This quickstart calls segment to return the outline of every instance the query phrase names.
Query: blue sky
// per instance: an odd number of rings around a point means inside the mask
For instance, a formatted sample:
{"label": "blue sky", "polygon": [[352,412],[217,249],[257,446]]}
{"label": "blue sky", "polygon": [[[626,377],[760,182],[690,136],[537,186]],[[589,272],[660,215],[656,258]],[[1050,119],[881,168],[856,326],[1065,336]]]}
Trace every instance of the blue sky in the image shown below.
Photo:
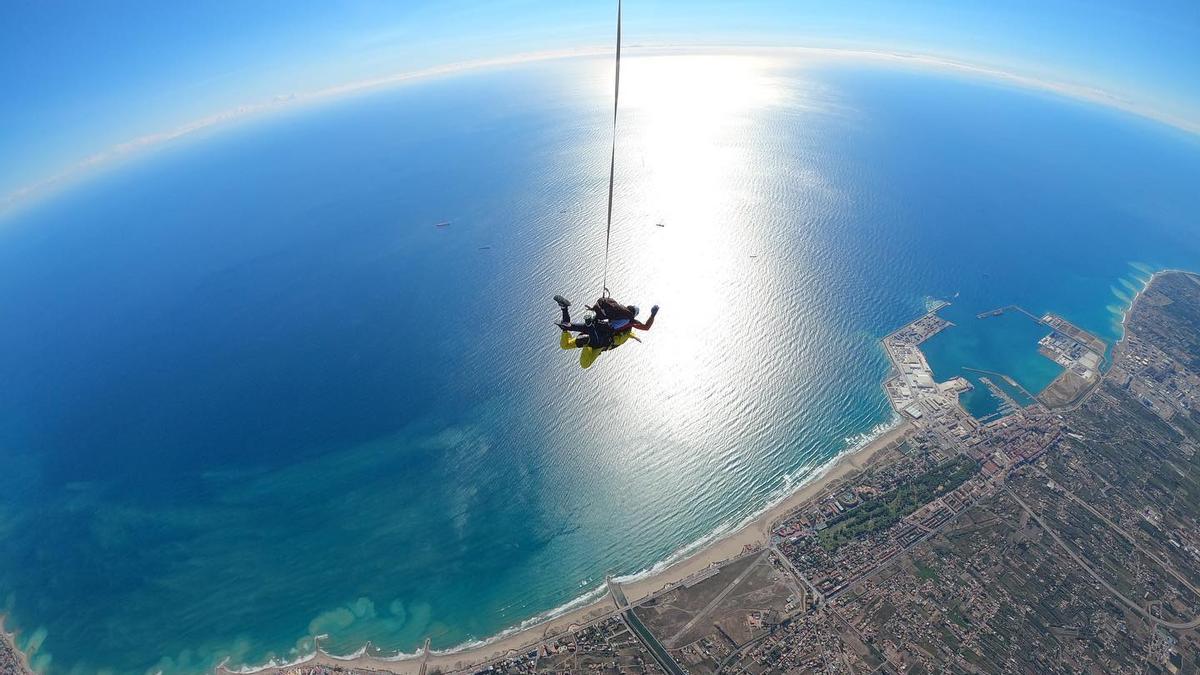
{"label": "blue sky", "polygon": [[[608,45],[612,40],[614,4],[611,0],[384,1],[380,0],[215,2],[6,0],[0,10],[0,158],[0,198],[115,145],[246,104],[366,78],[443,64],[527,52]],[[763,0],[626,0],[627,44],[814,46],[904,50],[981,63],[1032,76],[1098,88],[1165,114],[1200,124],[1200,3],[1195,0],[1145,2],[1022,0],[799,1]]]}

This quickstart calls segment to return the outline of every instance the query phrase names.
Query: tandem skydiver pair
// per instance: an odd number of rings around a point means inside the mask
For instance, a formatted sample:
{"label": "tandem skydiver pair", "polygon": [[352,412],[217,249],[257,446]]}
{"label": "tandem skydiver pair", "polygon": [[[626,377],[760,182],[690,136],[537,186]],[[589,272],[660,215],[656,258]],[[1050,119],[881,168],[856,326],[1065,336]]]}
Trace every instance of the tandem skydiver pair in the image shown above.
{"label": "tandem skydiver pair", "polygon": [[569,311],[570,301],[560,295],[553,296],[561,309],[562,317],[556,324],[562,331],[560,338],[560,347],[565,350],[581,349],[580,366],[589,369],[601,352],[619,347],[631,338],[638,340],[632,329],[649,330],[653,324],[659,309],[657,305],[653,306],[648,320],[644,323],[637,319],[638,307],[631,305],[623,305],[610,297],[608,287],[609,256],[612,231],[620,72],[621,36],[621,1],[617,1],[617,19],[612,128],[603,270],[601,287],[602,293],[593,306],[587,307],[583,323],[572,323]]}
{"label": "tandem skydiver pair", "polygon": [[588,307],[582,323],[572,323],[569,310],[571,302],[559,294],[553,297],[561,309],[562,317],[556,324],[561,330],[560,349],[581,349],[580,364],[582,368],[589,368],[601,352],[619,347],[631,338],[638,340],[632,329],[647,331],[652,327],[659,309],[658,305],[652,306],[649,319],[644,323],[638,319],[639,309],[633,305],[623,305],[607,295],[600,297],[593,306]]}

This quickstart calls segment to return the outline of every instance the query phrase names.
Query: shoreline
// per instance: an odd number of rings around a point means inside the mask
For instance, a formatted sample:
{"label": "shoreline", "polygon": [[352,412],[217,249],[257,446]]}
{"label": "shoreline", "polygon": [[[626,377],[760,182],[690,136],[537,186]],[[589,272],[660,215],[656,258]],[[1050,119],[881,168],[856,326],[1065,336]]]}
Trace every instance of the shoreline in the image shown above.
{"label": "shoreline", "polygon": [[[1183,270],[1165,269],[1152,272],[1139,290],[1135,292],[1129,303],[1122,312],[1121,319],[1119,323],[1121,330],[1120,336],[1109,351],[1113,354],[1113,361],[1115,361],[1115,351],[1125,340],[1128,333],[1128,322],[1130,317],[1137,302],[1145,292],[1153,283],[1157,277],[1165,273],[1178,272],[1188,273]],[[1106,356],[1106,362],[1111,368],[1111,363],[1107,363],[1109,359]],[[1108,374],[1106,370],[1101,376]]]}
{"label": "shoreline", "polygon": [[[1121,336],[1114,344],[1110,351],[1114,352],[1125,341],[1128,334],[1128,323],[1136,304],[1159,276],[1169,274],[1180,274],[1200,278],[1200,273],[1184,269],[1168,268],[1152,272],[1141,288],[1136,292],[1123,312],[1120,323],[1121,329]],[[1107,376],[1107,371],[1103,371],[1102,376]]]}
{"label": "shoreline", "polygon": [[[7,615],[0,612],[0,656],[6,656],[11,655],[18,669],[16,675],[34,672],[28,655],[17,646],[15,630],[10,632],[6,627]],[[0,666],[10,665],[0,659]]]}
{"label": "shoreline", "polygon": [[1183,274],[1191,276],[1200,276],[1200,273],[1183,269],[1168,268],[1155,271],[1150,273],[1150,277],[1144,282],[1142,288],[1135,293],[1127,306],[1122,313],[1120,324],[1121,328],[1121,336],[1113,345],[1114,350],[1119,345],[1124,342],[1128,331],[1128,322],[1136,303],[1159,276],[1167,274]]}
{"label": "shoreline", "polygon": [[[745,520],[729,532],[655,571],[656,564],[646,576],[619,583],[631,605],[637,605],[673,586],[716,565],[738,557],[748,549],[758,549],[769,544],[774,524],[845,478],[865,468],[876,454],[907,436],[912,424],[897,415],[890,424],[860,444],[848,447],[816,470],[807,480]],[[443,651],[418,652],[391,657],[366,655],[366,645],[351,656],[336,656],[320,651],[284,664],[271,664],[233,669],[218,665],[218,673],[275,673],[296,666],[335,666],[372,669],[404,675],[419,675],[428,669],[450,673],[484,665],[493,661],[526,651],[546,640],[612,616],[618,610],[609,593],[603,591],[603,596],[555,616],[549,616],[528,626],[511,628],[481,643],[469,643]]]}

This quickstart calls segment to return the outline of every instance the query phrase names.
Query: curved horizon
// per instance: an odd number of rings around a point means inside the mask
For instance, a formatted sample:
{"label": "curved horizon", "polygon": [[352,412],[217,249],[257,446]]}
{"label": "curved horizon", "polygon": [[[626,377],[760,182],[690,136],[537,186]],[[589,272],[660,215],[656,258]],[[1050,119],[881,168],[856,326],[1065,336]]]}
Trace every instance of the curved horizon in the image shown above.
{"label": "curved horizon", "polygon": [[[0,218],[13,213],[19,205],[29,205],[41,198],[47,198],[73,181],[86,179],[91,172],[156,149],[200,131],[329,99],[353,96],[414,82],[453,76],[472,71],[573,58],[593,58],[611,55],[611,47],[583,47],[575,49],[541,51],[448,63],[420,69],[402,71],[375,78],[362,79],[300,93],[277,95],[268,100],[245,104],[200,118],[172,129],[139,136],[82,159],[59,172],[19,188],[0,198]],[[1200,136],[1200,120],[1182,118],[1144,105],[1107,90],[1064,81],[1045,79],[988,64],[950,58],[929,53],[849,48],[697,44],[693,45],[634,45],[623,48],[633,57],[712,54],[716,55],[777,54],[865,61],[904,67],[955,72],[1035,91],[1040,91],[1130,114],[1196,136]]]}

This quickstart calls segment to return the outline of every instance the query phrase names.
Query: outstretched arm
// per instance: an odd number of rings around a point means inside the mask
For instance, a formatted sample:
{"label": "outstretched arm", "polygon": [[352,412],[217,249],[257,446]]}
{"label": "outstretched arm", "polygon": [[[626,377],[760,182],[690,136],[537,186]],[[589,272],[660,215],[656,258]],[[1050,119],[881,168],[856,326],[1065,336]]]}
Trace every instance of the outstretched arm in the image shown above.
{"label": "outstretched arm", "polygon": [[632,327],[641,330],[646,331],[650,330],[654,322],[659,309],[659,305],[654,305],[651,309],[650,318],[644,323],[636,319],[632,320]]}

